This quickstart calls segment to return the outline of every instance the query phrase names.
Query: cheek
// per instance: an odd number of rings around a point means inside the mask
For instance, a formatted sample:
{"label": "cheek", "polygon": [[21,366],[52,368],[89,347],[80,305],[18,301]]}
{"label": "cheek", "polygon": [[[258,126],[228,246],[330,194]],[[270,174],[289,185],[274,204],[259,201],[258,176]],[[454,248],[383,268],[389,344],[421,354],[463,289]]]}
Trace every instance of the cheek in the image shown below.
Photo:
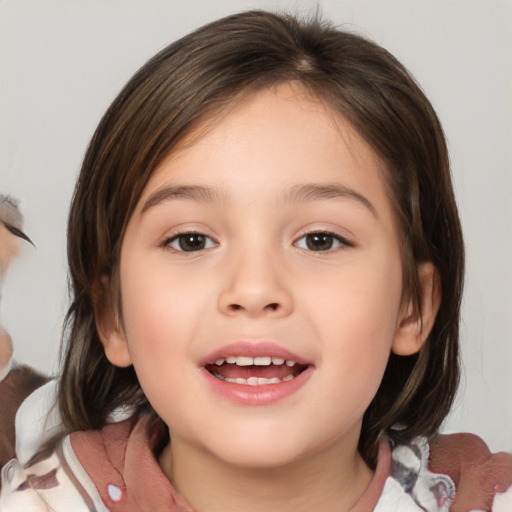
{"label": "cheek", "polygon": [[325,319],[319,324],[327,328],[331,327],[334,331],[353,339],[359,334],[366,333],[365,339],[369,342],[373,339],[378,340],[383,337],[392,338],[398,322],[402,291],[401,267],[399,258],[395,259],[384,255],[383,260],[373,258],[366,261],[362,257],[357,263],[351,262],[338,272],[329,274],[329,279],[311,280],[303,285],[304,289],[315,290],[303,297],[310,302],[304,308],[314,310],[316,315]]}
{"label": "cheek", "polygon": [[390,257],[388,265],[377,261],[370,265],[350,266],[350,272],[340,274],[315,294],[316,299],[307,306],[310,311],[314,311],[318,339],[324,342],[323,352],[327,355],[322,360],[331,373],[333,381],[343,379],[343,383],[350,383],[351,392],[361,392],[360,399],[369,402],[378,388],[387,363],[398,324],[401,298],[401,266]]}
{"label": "cheek", "polygon": [[[129,349],[135,369],[144,388],[153,385],[152,381],[157,379],[157,375],[165,375],[191,360],[190,355],[194,349],[194,340],[198,338],[197,333],[203,324],[202,320],[208,318],[207,305],[212,303],[211,293],[204,290],[203,283],[199,282],[183,271],[171,271],[164,258],[155,257],[141,267],[136,264],[141,259],[134,255],[125,259],[125,271],[121,268],[122,297],[124,325]],[[157,382],[156,386],[162,385]]]}
{"label": "cheek", "polygon": [[168,342],[173,339],[172,327],[179,328],[175,321],[181,317],[176,314],[177,302],[172,288],[157,265],[137,265],[137,255],[133,254],[122,259],[121,274],[121,296],[124,327],[129,348],[136,370],[142,362],[163,356],[164,352],[176,345]]}
{"label": "cheek", "polygon": [[131,281],[122,292],[123,300],[123,315],[125,319],[125,331],[132,362],[140,384],[146,396],[153,407],[160,415],[165,409],[165,404],[169,401],[173,402],[187,391],[181,377],[187,357],[187,346],[184,342],[188,337],[186,330],[190,328],[188,316],[184,312],[183,303],[189,302],[177,300],[175,293],[162,280],[144,279],[132,275]]}
{"label": "cheek", "polygon": [[145,336],[159,337],[159,331],[164,332],[175,324],[176,330],[182,329],[183,325],[187,325],[187,320],[192,315],[196,315],[199,306],[197,288],[198,283],[194,283],[186,273],[173,269],[166,265],[165,258],[160,256],[149,258],[141,266],[137,266],[137,257],[135,253],[132,258],[126,258],[125,272],[121,272],[123,314],[127,325],[127,330],[132,332],[134,337]]}

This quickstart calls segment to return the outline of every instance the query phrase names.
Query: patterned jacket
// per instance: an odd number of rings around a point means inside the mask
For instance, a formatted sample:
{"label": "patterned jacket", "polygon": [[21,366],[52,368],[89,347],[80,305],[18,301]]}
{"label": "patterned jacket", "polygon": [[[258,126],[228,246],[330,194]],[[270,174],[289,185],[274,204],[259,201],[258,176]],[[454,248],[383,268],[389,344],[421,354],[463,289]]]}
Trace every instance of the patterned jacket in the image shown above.
{"label": "patterned jacket", "polygon": [[[0,512],[36,512],[40,511],[71,512],[194,512],[194,508],[174,489],[159,467],[154,453],[166,432],[162,422],[151,416],[122,419],[122,415],[101,430],[72,433],[34,460],[33,456],[58,428],[59,420],[55,410],[48,416],[49,405],[54,398],[55,382],[50,382],[30,395],[22,404],[16,418],[16,455],[5,464],[1,472]],[[391,446],[387,440],[381,442],[374,479],[350,512],[460,512],[479,511],[512,512],[512,455],[504,453],[492,455],[483,441],[471,434],[455,434],[441,437],[430,445],[421,437],[409,445]]]}

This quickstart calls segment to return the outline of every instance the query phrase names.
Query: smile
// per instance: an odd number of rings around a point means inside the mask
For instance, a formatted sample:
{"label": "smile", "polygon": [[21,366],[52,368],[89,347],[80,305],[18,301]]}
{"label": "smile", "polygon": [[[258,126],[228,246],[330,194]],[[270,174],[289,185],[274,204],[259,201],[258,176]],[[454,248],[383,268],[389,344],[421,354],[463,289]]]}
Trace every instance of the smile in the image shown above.
{"label": "smile", "polygon": [[200,372],[210,390],[223,399],[240,406],[270,406],[278,403],[299,392],[306,384],[314,373],[315,367],[314,363],[289,350],[282,345],[271,341],[253,341],[241,340],[213,351],[198,362]]}
{"label": "smile", "polygon": [[243,355],[245,356],[229,356],[225,358],[218,358],[212,363],[205,365],[206,370],[212,375],[218,379],[227,383],[251,386],[265,386],[287,382],[292,380],[303,372],[308,367],[292,360],[279,357],[274,357],[269,355],[252,357]]}

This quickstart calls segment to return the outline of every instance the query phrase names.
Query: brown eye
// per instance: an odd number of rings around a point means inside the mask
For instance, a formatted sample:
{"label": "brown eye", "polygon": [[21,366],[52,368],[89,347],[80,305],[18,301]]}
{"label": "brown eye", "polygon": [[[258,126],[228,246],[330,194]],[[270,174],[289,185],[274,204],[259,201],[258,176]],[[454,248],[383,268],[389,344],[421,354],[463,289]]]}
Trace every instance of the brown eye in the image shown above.
{"label": "brown eye", "polygon": [[198,251],[212,247],[213,247],[217,244],[212,239],[199,233],[182,233],[184,234],[179,234],[173,237],[166,242],[166,245],[180,252],[191,252]]}
{"label": "brown eye", "polygon": [[309,233],[301,237],[294,245],[300,248],[318,252],[327,251],[344,246],[351,246],[344,238],[334,234],[325,232],[316,232],[312,233]]}

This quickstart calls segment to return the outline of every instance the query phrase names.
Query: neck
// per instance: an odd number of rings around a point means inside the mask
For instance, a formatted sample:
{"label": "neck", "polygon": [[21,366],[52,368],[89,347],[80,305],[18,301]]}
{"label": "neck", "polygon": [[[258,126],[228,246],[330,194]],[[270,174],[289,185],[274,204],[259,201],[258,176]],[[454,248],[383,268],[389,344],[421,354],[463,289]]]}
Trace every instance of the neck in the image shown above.
{"label": "neck", "polygon": [[265,512],[277,510],[281,512],[302,512],[314,510],[316,512],[348,511],[365,491],[374,475],[357,452],[357,441],[348,452],[346,444],[330,445],[314,454],[280,467],[252,468],[234,466],[206,453],[198,451],[173,435],[172,443],[166,447],[160,458],[160,465],[177,490],[200,512],[229,512],[243,510],[247,512]]}

